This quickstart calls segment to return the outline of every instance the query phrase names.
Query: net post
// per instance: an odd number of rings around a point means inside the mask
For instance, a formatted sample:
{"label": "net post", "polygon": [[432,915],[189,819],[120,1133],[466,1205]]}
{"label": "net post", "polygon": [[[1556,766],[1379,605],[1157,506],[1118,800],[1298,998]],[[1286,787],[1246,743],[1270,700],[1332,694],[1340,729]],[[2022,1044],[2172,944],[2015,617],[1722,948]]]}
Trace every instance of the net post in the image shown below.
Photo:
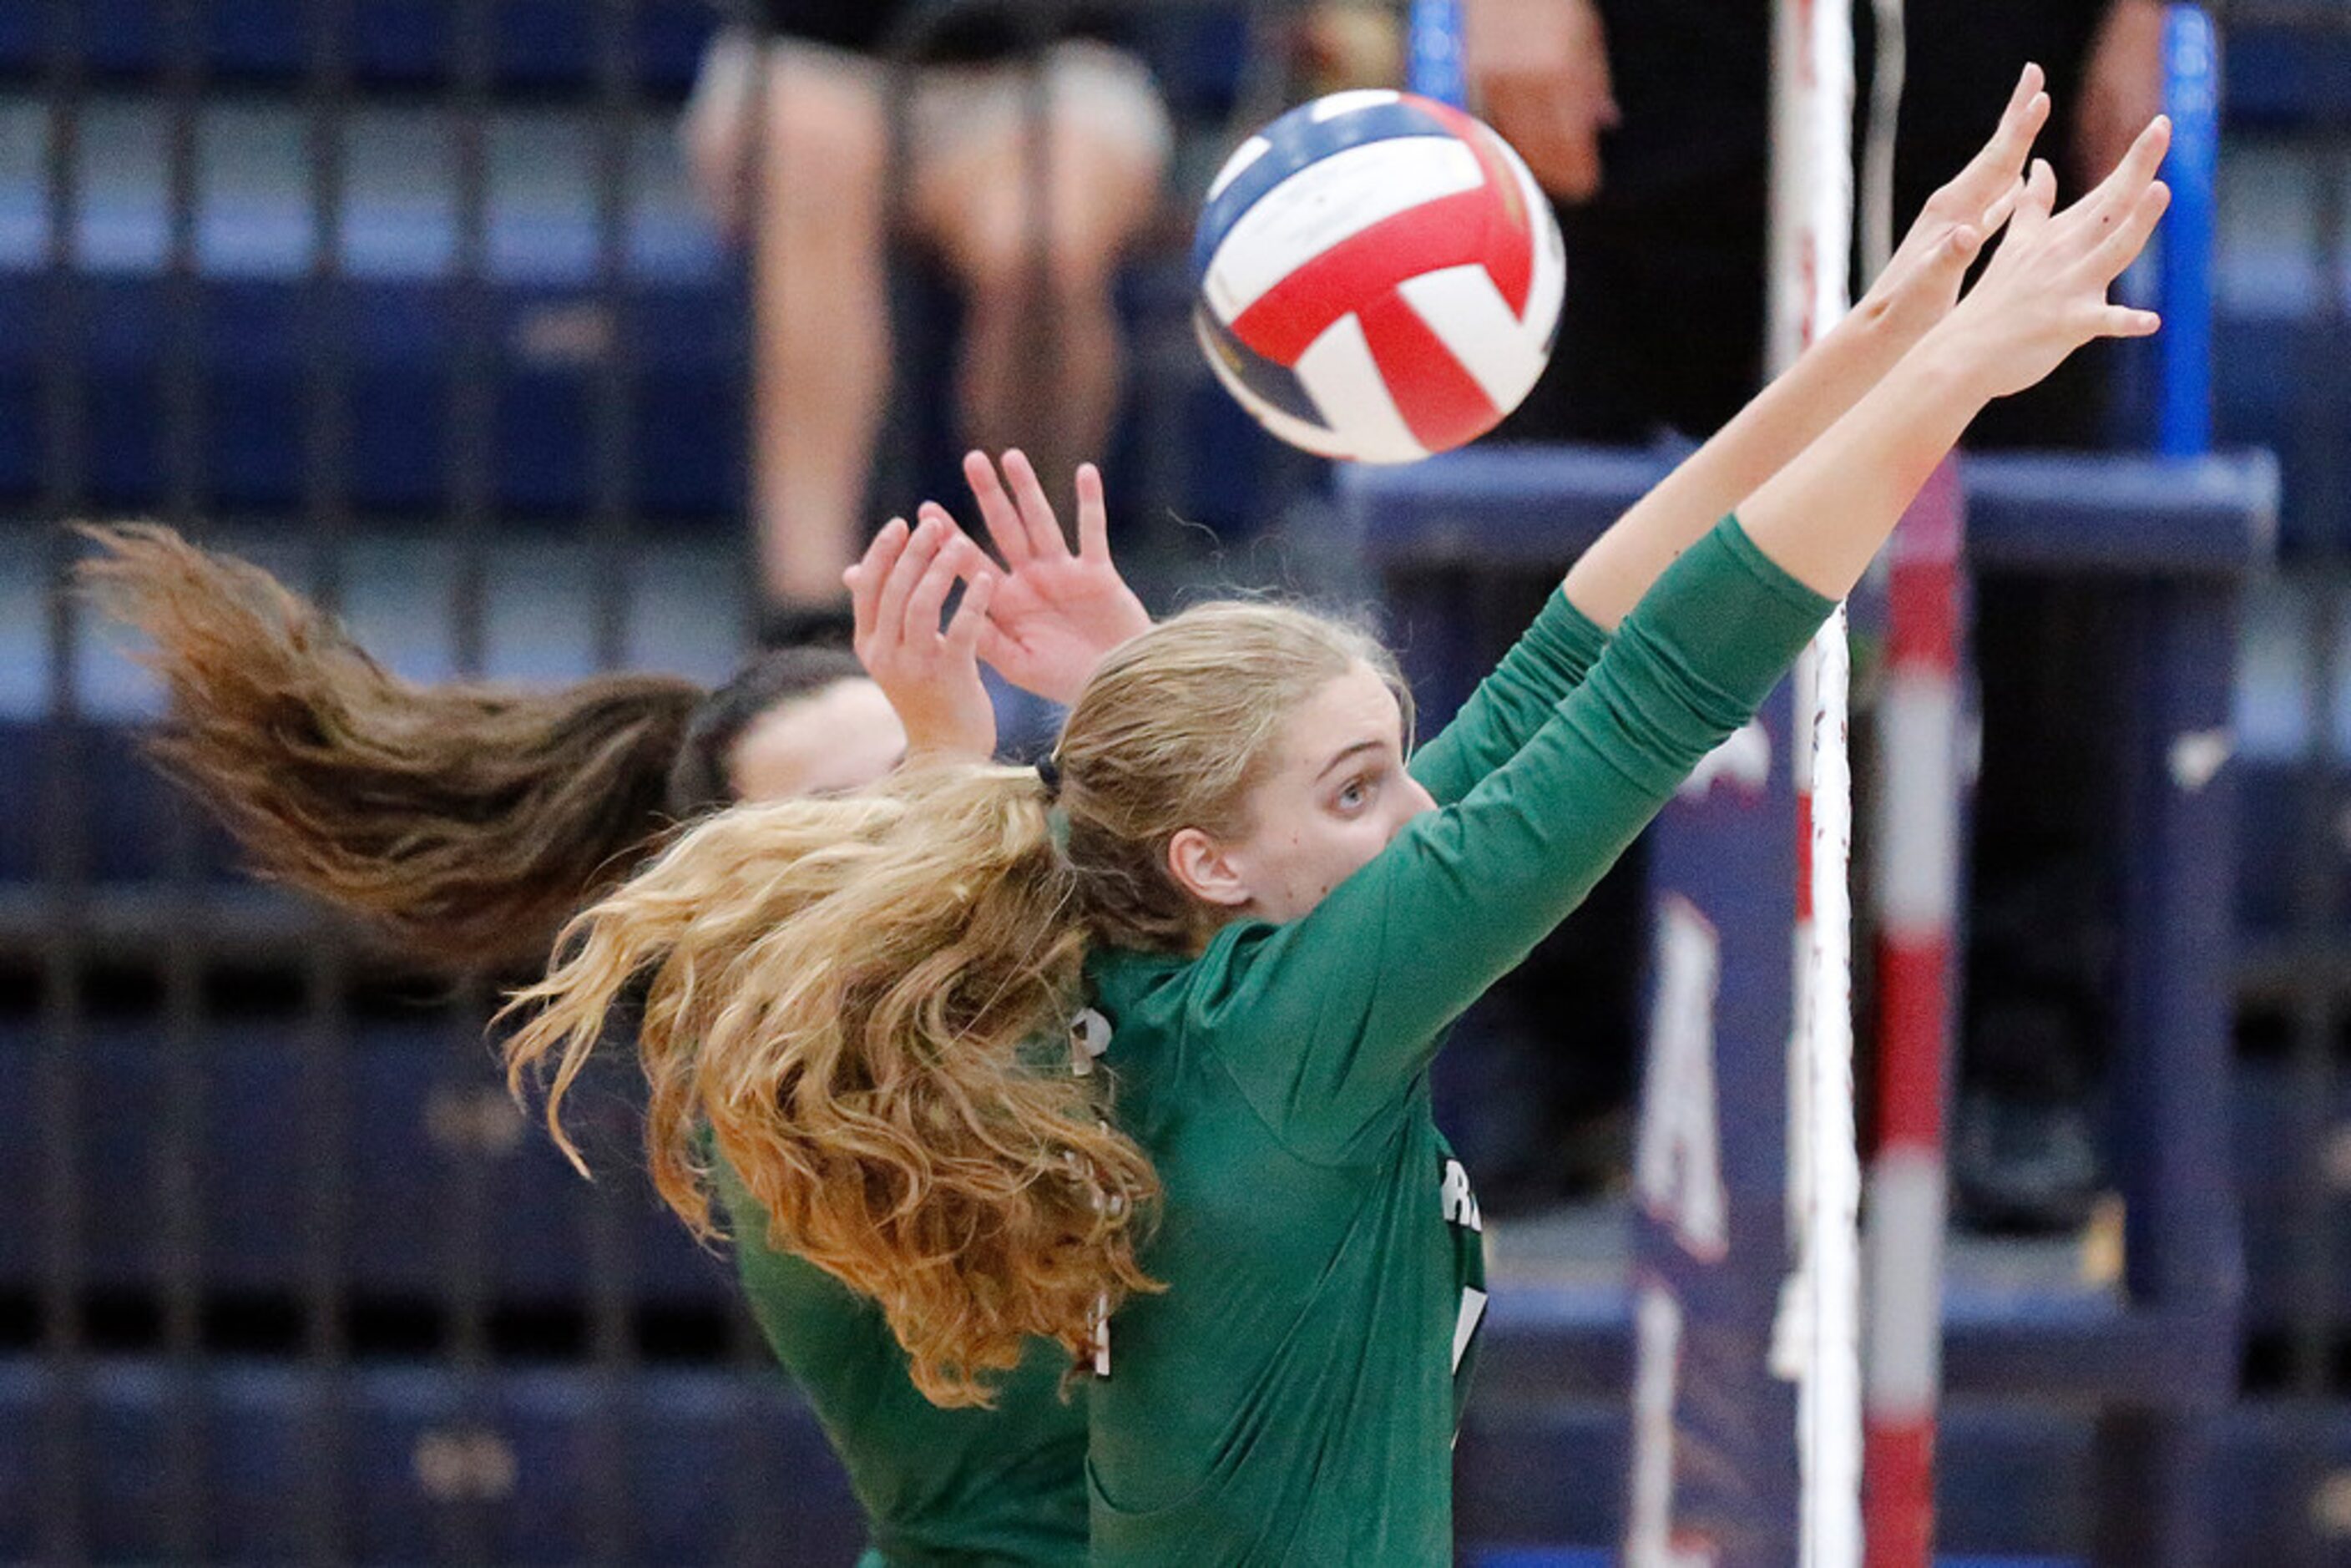
{"label": "net post", "polygon": [[1877,752],[1872,882],[1877,960],[1876,1142],[1867,1177],[1864,1503],[1867,1568],[1928,1568],[1934,1535],[1933,1472],[1940,1372],[1942,1269],[1946,1213],[1945,1122],[1953,1050],[1964,781],[1962,663],[1966,618],[1963,498],[1955,462],[1946,460],[1907,514],[1887,556],[1886,666],[1876,710]]}

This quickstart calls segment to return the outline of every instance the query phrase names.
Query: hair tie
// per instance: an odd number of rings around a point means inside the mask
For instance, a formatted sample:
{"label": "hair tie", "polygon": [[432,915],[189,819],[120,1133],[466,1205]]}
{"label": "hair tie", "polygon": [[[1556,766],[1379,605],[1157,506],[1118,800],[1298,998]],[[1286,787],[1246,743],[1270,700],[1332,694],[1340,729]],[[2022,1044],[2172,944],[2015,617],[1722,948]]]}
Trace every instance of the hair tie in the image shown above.
{"label": "hair tie", "polygon": [[1058,800],[1061,786],[1061,771],[1056,756],[1049,751],[1037,761],[1035,768],[1049,802]]}

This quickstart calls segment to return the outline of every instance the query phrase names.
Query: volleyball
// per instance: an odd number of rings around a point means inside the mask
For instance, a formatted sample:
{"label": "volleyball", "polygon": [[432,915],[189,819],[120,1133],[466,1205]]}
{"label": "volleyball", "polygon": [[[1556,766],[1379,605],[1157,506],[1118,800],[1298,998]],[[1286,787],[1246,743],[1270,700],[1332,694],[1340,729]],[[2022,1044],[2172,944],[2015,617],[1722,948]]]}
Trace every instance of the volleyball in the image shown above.
{"label": "volleyball", "polygon": [[1563,243],[1548,203],[1520,157],[1483,122],[1452,107],[1397,90],[1336,92],[1290,110],[1238,148],[1211,183],[1194,243],[1195,333],[1224,387],[1271,434],[1316,455],[1370,463],[1405,463],[1458,446],[1490,430],[1525,397],[1549,360],[1565,288]]}

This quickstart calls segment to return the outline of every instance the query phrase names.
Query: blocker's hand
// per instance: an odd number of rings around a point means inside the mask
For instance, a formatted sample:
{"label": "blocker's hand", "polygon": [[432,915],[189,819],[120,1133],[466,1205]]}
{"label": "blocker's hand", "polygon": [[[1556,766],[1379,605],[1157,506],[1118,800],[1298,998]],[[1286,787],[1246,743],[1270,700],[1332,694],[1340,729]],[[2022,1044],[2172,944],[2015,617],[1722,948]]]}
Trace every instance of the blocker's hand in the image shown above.
{"label": "blocker's hand", "polygon": [[[978,647],[980,656],[1014,684],[1055,702],[1073,703],[1102,655],[1150,626],[1149,614],[1118,573],[1111,557],[1102,479],[1094,465],[1081,465],[1076,473],[1078,545],[1073,553],[1034,470],[1024,455],[1014,449],[1004,454],[1001,471],[983,452],[970,452],[963,468],[990,538],[1003,559],[1003,577],[988,604]],[[952,518],[934,502],[920,509],[925,524],[953,528]]]}
{"label": "blocker's hand", "polygon": [[1957,175],[1932,194],[1855,311],[1856,317],[1911,342],[1949,314],[1958,298],[1965,274],[1989,238],[2005,224],[2022,193],[2025,161],[2052,110],[2040,66],[2026,65],[1991,138]]}
{"label": "blocker's hand", "polygon": [[1988,396],[2007,395],[2036,383],[2080,346],[2096,338],[2149,336],[2161,325],[2155,312],[2108,303],[2106,291],[2146,246],[2169,201],[2169,189],[2155,178],[2168,145],[2170,123],[2159,116],[2144,129],[2113,172],[2072,206],[2055,212],[2056,180],[2050,164],[2037,159],[2016,204],[2006,241],[1974,288],[1937,331],[1949,337],[1977,391]]}
{"label": "blocker's hand", "polygon": [[[878,534],[861,560],[843,574],[852,595],[855,653],[906,727],[910,756],[987,760],[993,753],[997,737],[993,708],[979,674],[977,651],[992,599],[1000,582],[983,553],[946,521],[925,520],[910,532],[904,519],[893,518]],[[942,610],[957,577],[967,579],[966,595],[943,630]]]}

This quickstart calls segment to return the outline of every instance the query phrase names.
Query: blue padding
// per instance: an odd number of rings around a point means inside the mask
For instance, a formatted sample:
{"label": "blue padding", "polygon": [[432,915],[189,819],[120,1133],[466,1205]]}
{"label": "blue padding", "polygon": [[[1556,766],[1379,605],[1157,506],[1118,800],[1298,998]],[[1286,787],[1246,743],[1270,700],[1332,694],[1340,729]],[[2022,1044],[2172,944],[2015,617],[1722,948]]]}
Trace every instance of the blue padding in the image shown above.
{"label": "blue padding", "polygon": [[[729,1526],[772,1545],[778,1561],[848,1563],[860,1531],[846,1483],[806,1407],[780,1376],[764,1372],[491,1370],[474,1379],[440,1365],[371,1366],[341,1374],[293,1363],[213,1362],[183,1379],[158,1362],[90,1362],[68,1402],[82,1437],[78,1452],[58,1448],[47,1415],[63,1386],[55,1365],[22,1356],[0,1360],[0,1562],[37,1561],[36,1498],[51,1465],[70,1464],[82,1522],[102,1561],[158,1557],[164,1548],[160,1488],[178,1399],[197,1441],[205,1513],[202,1556],[212,1561],[299,1561],[300,1503],[322,1485],[352,1558],[364,1562],[434,1561],[455,1502],[420,1482],[419,1453],[431,1441],[475,1436],[511,1464],[512,1488],[484,1505],[492,1556],[513,1562],[579,1561],[591,1555],[601,1480],[596,1444],[611,1441],[622,1472],[619,1555],[629,1562],[726,1561]],[[1596,1550],[1622,1531],[1625,1423],[1621,1402],[1529,1411],[1489,1392],[1472,1404],[1456,1479],[1465,1561],[1485,1564],[1607,1562]],[[2095,1469],[2088,1413],[1959,1403],[1944,1410],[1937,1499],[1945,1568],[2067,1568],[2086,1544]],[[2309,1487],[2351,1460],[2351,1410],[2251,1403],[2221,1417],[2212,1530],[2216,1568],[2322,1559]]]}
{"label": "blue padding", "polygon": [[44,807],[43,726],[17,721],[0,721],[0,882],[26,881],[37,875],[42,867],[42,841],[47,819]]}
{"label": "blue padding", "polygon": [[[2351,1325],[2351,1274],[2336,1269],[2326,1275],[2324,1303],[2315,1302],[2303,1259],[2304,1248],[2315,1242],[2335,1257],[2351,1256],[2351,1201],[2325,1186],[2325,1152],[2304,1134],[2314,1126],[2331,1131],[2351,1125],[2351,1085],[2337,1086],[2335,1103],[2314,1124],[2290,1063],[2275,1058],[2241,1060],[2234,1074],[2233,1111],[2236,1182],[2242,1215],[2247,1318],[2256,1332],[2287,1333],[2314,1308],[2339,1327]],[[2313,1238],[2301,1216],[2315,1209],[2323,1236]]]}
{"label": "blue padding", "polygon": [[[295,1025],[248,1023],[202,1028],[179,1069],[162,1027],[100,1026],[76,1051],[77,1157],[82,1211],[77,1269],[88,1285],[131,1291],[162,1288],[172,1266],[173,1244],[162,1196],[167,1179],[194,1204],[195,1286],[204,1291],[291,1293],[303,1288],[318,1244],[336,1249],[324,1262],[355,1295],[435,1301],[449,1292],[455,1272],[470,1269],[494,1301],[580,1303],[601,1287],[640,1304],[724,1310],[736,1291],[728,1264],[697,1247],[644,1184],[619,1060],[590,1077],[570,1119],[602,1179],[581,1181],[538,1131],[511,1109],[488,1049],[450,1027],[363,1028],[347,1043],[340,1067],[319,1058]],[[43,1267],[48,1215],[43,1204],[0,1207],[0,1290],[34,1290]],[[32,1027],[17,1023],[0,1034],[0,1104],[33,1105],[40,1057]],[[14,1193],[43,1191],[41,1140],[12,1137],[0,1151],[0,1175]],[[185,1161],[163,1141],[172,1104],[193,1107]],[[341,1191],[340,1235],[317,1228],[319,1193]],[[602,1224],[616,1243],[610,1278],[590,1278]],[[311,1073],[340,1135],[319,1145]]]}
{"label": "blue padding", "polygon": [[[16,719],[0,719],[0,883],[41,878],[54,835],[70,832],[89,881],[103,885],[166,879],[174,873],[174,820],[185,836],[185,871],[198,882],[214,887],[242,880],[239,853],[225,831],[193,802],[183,799],[144,755],[140,727],[91,721],[56,726]],[[56,745],[69,747],[73,785],[52,810],[47,796],[48,749]],[[74,814],[71,821],[60,821],[59,810]]]}
{"label": "blue padding", "polygon": [[[32,1032],[27,1025],[13,1019],[0,1024],[0,1104],[8,1108],[8,1133],[0,1138],[0,1191],[16,1195],[16,1200],[0,1206],[0,1291],[28,1291],[36,1288],[43,1271],[47,1225],[50,1223],[44,1169],[47,1131],[38,1093],[39,1075]],[[0,1440],[0,1520],[8,1516],[5,1502],[8,1471],[7,1443]]]}
{"label": "blue padding", "polygon": [[[1545,1563],[1570,1542],[1586,1546],[1619,1539],[1625,1527],[1625,1488],[1630,1458],[1630,1431],[1623,1394],[1573,1401],[1494,1397],[1492,1392],[1472,1401],[1456,1456],[1455,1507],[1458,1539],[1486,1543],[1474,1561]],[[1948,1550],[1995,1560],[2033,1561],[2034,1555],[2075,1551],[2088,1540],[2093,1478],[2092,1421],[2085,1413],[1963,1402],[1944,1410],[1938,1447],[1938,1538]]]}
{"label": "blue padding", "polygon": [[[0,1563],[33,1562],[38,1543],[35,1535],[39,1468],[44,1451],[41,1408],[49,1380],[43,1364],[26,1356],[0,1357]],[[0,1140],[0,1162],[7,1158],[4,1140]]]}
{"label": "blue padding", "polygon": [[[1964,458],[1970,564],[1977,568],[2238,577],[2274,555],[2281,483],[2278,464],[2265,450],[2189,459],[2157,459],[2103,454],[1989,454]],[[1340,498],[1362,528],[1370,559],[1386,570],[1565,565],[1673,467],[1678,452],[1562,445],[1473,448],[1401,466],[1342,468]]]}
{"label": "blue padding", "polygon": [[[575,0],[502,0],[492,5],[489,46],[492,83],[497,90],[586,94],[598,90],[601,68],[591,8]],[[350,8],[342,49],[351,78],[363,88],[444,88],[457,76],[462,0],[361,0]],[[315,52],[315,9],[298,0],[236,0],[236,4],[200,6],[194,47],[206,75],[251,82],[298,85]],[[146,80],[162,75],[182,45],[168,0],[84,0],[72,9],[82,18],[76,43],[89,73],[101,79]],[[656,98],[681,98],[691,83],[704,45],[721,19],[720,8],[703,0],[634,0],[628,57],[632,89]],[[0,7],[0,77],[37,78],[45,68],[52,12],[32,4]]]}
{"label": "blue padding", "polygon": [[2221,103],[2230,127],[2273,130],[2311,130],[2342,126],[2351,115],[2351,32],[2338,26],[2236,25],[2232,21],[2222,58],[2226,82]]}
{"label": "blue padding", "polygon": [[[744,456],[744,329],[740,300],[730,288],[643,286],[610,308],[589,292],[509,283],[488,287],[484,298],[493,413],[485,434],[493,507],[504,517],[580,515],[593,498],[600,367],[616,342],[629,350],[632,498],[639,513],[663,518],[730,517],[737,513]],[[203,375],[200,492],[217,508],[285,512],[304,502],[310,347],[323,332],[346,354],[351,497],[362,510],[401,515],[441,513],[455,502],[452,386],[460,362],[462,296],[443,281],[352,282],[321,323],[298,283],[248,279],[205,282],[191,329]],[[87,427],[91,503],[106,512],[153,507],[167,495],[163,373],[172,318],[155,278],[115,277],[85,281],[73,340]],[[0,331],[0,430],[41,429],[42,333]],[[0,499],[34,500],[43,482],[36,437],[0,438]],[[0,323],[44,320],[48,301],[40,279],[0,274]]]}
{"label": "blue padding", "polygon": [[2280,533],[2288,552],[2325,554],[2351,548],[2351,491],[2332,477],[2339,471],[2341,411],[2351,397],[2351,330],[2327,319],[2314,302],[2305,302],[2310,313],[2221,314],[2214,325],[2215,440],[2222,447],[2260,444],[2276,448],[2283,478]]}
{"label": "blue padding", "polygon": [[1625,1406],[1621,1396],[1602,1396],[1571,1401],[1560,1399],[1521,1405],[1482,1396],[1473,1399],[1456,1446],[1454,1502],[1458,1540],[1542,1542],[1612,1541],[1622,1531],[1627,1455]]}
{"label": "blue padding", "polygon": [[532,1564],[585,1562],[608,1546],[622,1562],[714,1563],[737,1555],[730,1530],[745,1531],[777,1561],[849,1563],[863,1536],[855,1503],[812,1416],[779,1376],[764,1373],[501,1371],[470,1380],[443,1367],[371,1368],[342,1375],[287,1363],[217,1362],[184,1377],[161,1364],[110,1360],[89,1364],[70,1399],[82,1438],[77,1453],[52,1443],[45,1407],[61,1386],[55,1368],[17,1358],[0,1362],[0,1562],[37,1559],[36,1499],[47,1466],[72,1460],[80,1523],[99,1561],[154,1560],[169,1553],[171,1525],[162,1486],[177,1437],[187,1437],[202,1504],[195,1544],[204,1562],[304,1561],[304,1503],[321,1501],[351,1559],[368,1563],[438,1561],[458,1509],[477,1509],[493,1560]]}
{"label": "blue padding", "polygon": [[[2294,923],[2311,846],[2304,827],[2309,786],[2299,761],[2247,757],[2238,769],[2236,924],[2240,932],[2252,936],[2284,936]],[[2351,889],[2336,886],[2329,889],[2330,907],[2322,919],[2334,925],[2351,918]]]}
{"label": "blue padding", "polygon": [[[1967,1394],[2038,1399],[2063,1396],[2125,1396],[2163,1407],[2208,1408],[2230,1395],[2237,1350],[2228,1324],[2208,1313],[2126,1309],[2110,1291],[2090,1287],[2063,1290],[2006,1281],[1997,1271],[1974,1273],[1954,1265],[1944,1295],[1946,1386]],[[1578,1285],[1497,1282],[1488,1312],[1483,1372],[1500,1386],[1535,1386],[1596,1396],[1626,1386],[1632,1374],[1630,1302],[1622,1281]]]}
{"label": "blue padding", "polygon": [[1121,19],[1122,35],[1152,67],[1163,96],[1177,123],[1188,125],[1223,122],[1233,117],[1251,60],[1259,47],[1246,4],[1189,7],[1132,7]]}
{"label": "blue padding", "polygon": [[629,1064],[617,1059],[599,1066],[567,1107],[567,1119],[600,1178],[583,1182],[537,1125],[510,1113],[490,1047],[455,1027],[374,1026],[362,1029],[352,1047],[351,1210],[354,1233],[366,1242],[350,1260],[356,1285],[364,1291],[434,1297],[445,1291],[453,1269],[477,1270],[491,1293],[507,1299],[578,1301],[589,1295],[598,1224],[614,1223],[622,1251],[622,1279],[608,1282],[628,1299],[661,1304],[722,1306],[734,1291],[725,1262],[699,1249],[644,1186],[629,1099],[616,1082]]}

